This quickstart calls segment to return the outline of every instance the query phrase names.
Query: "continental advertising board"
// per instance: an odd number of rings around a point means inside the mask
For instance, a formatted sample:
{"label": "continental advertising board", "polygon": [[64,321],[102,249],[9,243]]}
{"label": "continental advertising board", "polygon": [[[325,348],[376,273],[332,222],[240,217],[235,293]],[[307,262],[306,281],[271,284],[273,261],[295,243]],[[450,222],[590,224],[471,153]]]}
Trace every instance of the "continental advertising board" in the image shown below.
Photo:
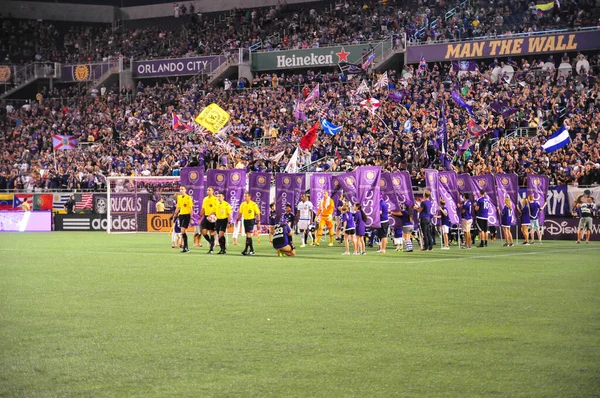
{"label": "continental advertising board", "polygon": [[600,30],[591,31],[520,37],[467,41],[451,43],[409,46],[406,52],[407,63],[419,63],[422,55],[427,62],[450,61],[454,60],[467,59],[521,56],[533,54],[558,53],[600,49]]}

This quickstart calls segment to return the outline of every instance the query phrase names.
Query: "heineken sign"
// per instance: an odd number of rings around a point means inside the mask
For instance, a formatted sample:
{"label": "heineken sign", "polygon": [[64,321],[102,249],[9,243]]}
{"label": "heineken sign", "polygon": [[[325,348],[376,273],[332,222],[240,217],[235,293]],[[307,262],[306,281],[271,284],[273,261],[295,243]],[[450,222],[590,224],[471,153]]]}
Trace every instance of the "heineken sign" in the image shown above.
{"label": "heineken sign", "polygon": [[390,41],[384,41],[357,45],[326,47],[306,49],[252,53],[252,71],[265,71],[295,68],[324,67],[337,65],[341,62],[358,63],[363,63],[363,50],[367,53],[373,49],[377,57],[390,50],[392,45]]}

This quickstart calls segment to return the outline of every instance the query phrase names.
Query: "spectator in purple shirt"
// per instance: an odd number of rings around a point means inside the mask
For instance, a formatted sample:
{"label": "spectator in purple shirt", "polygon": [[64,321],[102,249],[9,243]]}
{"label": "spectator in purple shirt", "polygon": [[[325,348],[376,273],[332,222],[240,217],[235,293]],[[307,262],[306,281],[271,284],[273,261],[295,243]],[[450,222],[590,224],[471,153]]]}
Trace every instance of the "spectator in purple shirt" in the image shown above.
{"label": "spectator in purple shirt", "polygon": [[488,231],[488,223],[490,203],[486,195],[485,190],[481,189],[479,192],[480,196],[475,205],[477,227],[480,233],[480,248],[487,247]]}
{"label": "spectator in purple shirt", "polygon": [[467,249],[471,249],[471,239],[472,217],[472,205],[470,199],[470,193],[464,193],[464,200],[461,207],[461,212],[462,228],[464,232],[464,244],[463,248]]}
{"label": "spectator in purple shirt", "polygon": [[433,246],[432,242],[431,229],[431,192],[428,190],[424,190],[424,200],[415,204],[414,209],[419,212],[420,216],[420,228],[423,235],[423,250],[427,250],[431,251]]}

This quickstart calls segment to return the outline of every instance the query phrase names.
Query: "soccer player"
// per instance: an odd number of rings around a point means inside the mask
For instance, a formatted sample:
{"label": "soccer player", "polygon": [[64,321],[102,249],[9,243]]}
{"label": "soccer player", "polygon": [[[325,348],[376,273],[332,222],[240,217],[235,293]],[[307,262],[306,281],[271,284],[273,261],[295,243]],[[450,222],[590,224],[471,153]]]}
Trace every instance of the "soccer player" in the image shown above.
{"label": "soccer player", "polygon": [[441,230],[443,238],[443,245],[442,250],[449,250],[448,236],[450,229],[450,225],[451,225],[448,211],[446,207],[446,203],[444,199],[440,199],[440,204],[439,215],[437,216],[441,221]]}
{"label": "soccer player", "polygon": [[294,229],[295,219],[294,213],[292,211],[292,205],[288,202],[285,207],[285,212],[282,217],[282,220],[284,220],[292,230]]}
{"label": "soccer player", "polygon": [[216,254],[222,255],[226,254],[226,241],[225,234],[228,226],[231,222],[232,209],[229,203],[225,201],[225,197],[223,193],[219,193],[217,196],[218,200],[218,204],[216,210],[216,214],[217,218],[216,223],[216,231],[218,235],[218,242],[220,247],[220,251]]}
{"label": "soccer player", "polygon": [[528,246],[530,245],[529,240],[529,227],[531,222],[530,219],[530,211],[529,202],[527,198],[523,198],[519,205],[518,210],[521,216],[521,230],[523,234],[524,238],[523,245]]}
{"label": "soccer player", "polygon": [[593,220],[592,218],[595,205],[593,199],[590,195],[591,191],[586,189],[583,196],[579,198],[576,204],[577,209],[581,217],[579,221],[576,244],[580,244],[582,238],[585,231],[586,244],[588,244],[590,239]]}
{"label": "soccer player", "polygon": [[472,206],[469,193],[464,193],[464,201],[461,207],[461,220],[462,228],[464,232],[464,246],[461,246],[465,249],[471,249],[471,239],[472,217]]}
{"label": "soccer player", "polygon": [[290,256],[295,256],[296,252],[292,240],[292,236],[293,234],[291,229],[287,223],[283,222],[274,226],[273,246],[277,251],[278,256],[282,257],[283,255]]}
{"label": "soccer player", "polygon": [[358,247],[356,254],[366,255],[366,247],[364,238],[366,231],[366,223],[367,217],[362,208],[361,204],[357,203],[354,206],[354,217],[356,232],[356,243]]}
{"label": "soccer player", "polygon": [[237,220],[238,222],[243,216],[243,224],[246,235],[246,243],[244,251],[242,251],[242,255],[255,255],[255,252],[253,248],[252,233],[256,224],[260,227],[260,210],[257,204],[251,200],[251,194],[247,191],[244,196],[244,202],[241,203]]}
{"label": "soccer player", "polygon": [[216,216],[216,211],[218,204],[218,200],[216,196],[214,196],[214,188],[208,186],[207,192],[207,196],[203,200],[200,216],[203,217],[201,224],[201,232],[204,237],[209,244],[209,250],[208,254],[213,254],[213,251],[215,243],[215,239],[214,235],[216,227],[216,223],[209,220],[209,216]]}
{"label": "soccer player", "polygon": [[378,253],[386,254],[387,237],[389,230],[389,207],[386,201],[381,196],[379,206],[380,204],[380,227],[377,231],[377,235],[380,241]]}
{"label": "soccer player", "polygon": [[329,233],[330,238],[330,242],[328,246],[333,246],[334,234],[335,234],[333,218],[334,204],[333,200],[331,199],[327,190],[324,190],[322,199],[318,206],[317,214],[316,215],[319,220],[318,224],[317,235],[317,239],[315,243],[316,247],[320,245],[324,225],[327,226]]}
{"label": "soccer player", "polygon": [[276,209],[276,204],[277,203],[273,202],[270,204],[269,221],[269,242],[272,243],[273,241],[273,235],[275,226],[279,223],[278,220]]}
{"label": "soccer player", "polygon": [[489,200],[486,195],[485,190],[481,189],[479,192],[480,196],[475,205],[476,217],[476,221],[477,227],[480,232],[480,243],[479,248],[487,247],[488,231],[488,223],[490,204]]}
{"label": "soccer player", "polygon": [[514,245],[513,240],[511,229],[511,225],[513,214],[513,209],[512,204],[509,197],[504,197],[504,207],[500,210],[501,214],[501,224],[502,230],[505,240],[505,244],[503,244],[503,247],[508,247],[508,246],[512,247]]}
{"label": "soccer player", "polygon": [[538,239],[538,243],[542,245],[542,230],[539,219],[540,212],[544,211],[547,204],[546,202],[543,207],[540,207],[539,203],[534,200],[534,196],[531,194],[528,196],[530,212],[530,223],[531,221],[530,230],[531,234],[530,241],[531,245],[535,244],[535,234],[537,231]]}
{"label": "soccer player", "polygon": [[424,190],[424,200],[415,204],[414,209],[419,212],[419,226],[422,232],[423,236],[423,250],[427,250],[431,251],[433,246],[431,234],[431,206],[432,208],[430,197],[431,199],[431,192],[428,190]]}
{"label": "soccer player", "polygon": [[341,214],[340,218],[341,228],[344,234],[345,246],[346,250],[342,255],[350,255],[349,248],[349,244],[351,240],[353,247],[354,251],[354,255],[358,255],[355,232],[356,233],[354,217],[353,213],[349,212],[349,208],[345,205],[341,209]]}
{"label": "soccer player", "polygon": [[187,229],[189,225],[191,217],[191,213],[193,209],[193,201],[191,196],[187,195],[187,191],[185,186],[180,186],[180,194],[177,199],[177,203],[175,212],[175,216],[178,216],[183,240],[183,246],[182,253],[186,253],[189,252],[187,234]]}
{"label": "soccer player", "polygon": [[301,194],[301,200],[297,206],[298,229],[299,229],[302,239],[301,247],[306,247],[307,240],[309,233],[309,226],[313,218],[314,214],[312,202],[309,201],[306,194]]}

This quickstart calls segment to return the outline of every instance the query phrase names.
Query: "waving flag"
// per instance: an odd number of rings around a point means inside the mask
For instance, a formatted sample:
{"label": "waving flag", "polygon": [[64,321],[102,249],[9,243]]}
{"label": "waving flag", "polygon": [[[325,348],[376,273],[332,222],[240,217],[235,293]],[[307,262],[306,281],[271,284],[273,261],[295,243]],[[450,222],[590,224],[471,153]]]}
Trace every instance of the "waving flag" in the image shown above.
{"label": "waving flag", "polygon": [[514,114],[518,112],[518,108],[510,106],[500,102],[497,101],[490,104],[490,108],[495,112],[501,115],[505,118],[507,118]]}
{"label": "waving flag", "polygon": [[554,1],[552,1],[550,2],[545,3],[541,4],[536,4],[536,6],[535,7],[538,14],[543,14],[551,12],[554,7]]}
{"label": "waving flag", "polygon": [[179,116],[174,113],[172,113],[172,128],[176,130],[184,129],[189,131],[193,131],[194,130],[193,126],[190,125],[186,123],[181,122]]}
{"label": "waving flag", "polygon": [[387,88],[389,83],[389,81],[387,71],[385,71],[378,80],[375,84],[375,88],[380,89]]}
{"label": "waving flag", "polygon": [[388,94],[388,98],[392,99],[393,101],[398,103],[402,101],[406,96],[407,94],[405,89],[395,92],[391,92]]}
{"label": "waving flag", "polygon": [[309,149],[313,146],[316,141],[317,137],[317,133],[319,126],[319,121],[317,121],[300,140],[300,147],[303,149]]}
{"label": "waving flag", "polygon": [[452,90],[452,97],[455,103],[460,106],[466,109],[469,114],[473,117],[475,117],[473,113],[473,107],[467,104],[461,96],[456,90]]}
{"label": "waving flag", "polygon": [[318,82],[317,85],[315,87],[308,95],[305,99],[304,102],[306,105],[309,105],[319,98],[320,92],[320,86]]}
{"label": "waving flag", "polygon": [[342,126],[337,126],[333,124],[323,117],[321,120],[321,124],[325,133],[329,134],[330,135],[334,135],[342,129]]}
{"label": "waving flag", "polygon": [[218,105],[216,103],[212,103],[205,108],[195,119],[196,123],[197,123],[211,132],[216,133],[224,127],[229,122],[230,118],[229,113],[224,110]]}
{"label": "waving flag", "polygon": [[351,75],[352,74],[361,74],[366,72],[362,69],[360,64],[355,64],[344,62],[343,62],[339,64],[338,65],[342,73]]}
{"label": "waving flag", "polygon": [[474,61],[452,61],[452,69],[454,72],[465,71],[473,72],[474,71],[478,71],[478,67],[476,62]]}
{"label": "waving flag", "polygon": [[569,144],[570,140],[570,136],[568,130],[564,125],[554,133],[542,146],[547,153],[555,151]]}
{"label": "waving flag", "polygon": [[298,170],[298,153],[299,151],[297,147],[296,149],[289,161],[285,169],[285,173],[296,173]]}
{"label": "waving flag", "polygon": [[424,55],[422,55],[420,60],[418,72],[417,74],[420,76],[422,74],[426,71],[427,67],[426,61]]}
{"label": "waving flag", "polygon": [[369,99],[361,101],[360,105],[369,111],[370,113],[375,114],[376,110],[378,109],[380,105],[380,101],[374,98],[369,98]]}
{"label": "waving flag", "polygon": [[78,140],[74,136],[58,135],[53,135],[52,137],[54,150],[67,150],[76,149],[78,145]]}
{"label": "waving flag", "polygon": [[489,130],[485,130],[479,125],[472,120],[469,120],[468,125],[468,130],[473,136],[477,137],[480,135],[485,134]]}
{"label": "waving flag", "polygon": [[459,147],[456,153],[456,156],[460,156],[459,157],[466,151],[470,148],[470,140],[467,138],[465,138]]}
{"label": "waving flag", "polygon": [[446,171],[450,169],[450,160],[447,155],[448,142],[447,125],[447,120],[445,116],[445,111],[444,104],[442,101],[441,108],[441,116],[438,122],[437,136],[436,141],[437,141],[441,151],[440,158],[440,162]]}
{"label": "waving flag", "polygon": [[355,92],[355,95],[359,95],[367,93],[370,91],[368,86],[365,80],[363,80],[360,85]]}
{"label": "waving flag", "polygon": [[409,119],[406,120],[403,127],[405,132],[410,133],[412,128],[411,121],[410,117]]}
{"label": "waving flag", "polygon": [[375,55],[376,54],[372,53],[363,64],[362,67],[363,70],[367,70],[369,66],[370,66],[373,61],[375,57]]}
{"label": "waving flag", "polygon": [[305,110],[306,105],[304,101],[299,96],[296,102],[296,104],[294,112],[294,116],[296,119],[303,120],[303,121],[307,120],[307,116]]}

